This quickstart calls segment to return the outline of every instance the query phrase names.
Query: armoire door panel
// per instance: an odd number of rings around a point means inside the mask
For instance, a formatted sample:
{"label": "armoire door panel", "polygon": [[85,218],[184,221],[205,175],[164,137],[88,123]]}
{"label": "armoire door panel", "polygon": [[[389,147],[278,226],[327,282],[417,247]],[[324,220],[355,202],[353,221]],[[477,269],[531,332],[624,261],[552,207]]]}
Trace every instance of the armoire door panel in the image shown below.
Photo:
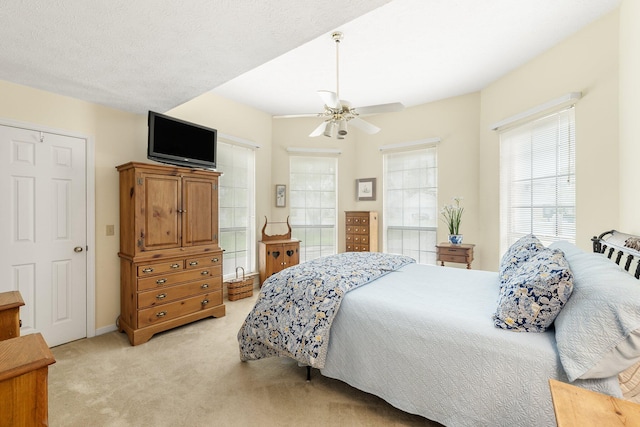
{"label": "armoire door panel", "polygon": [[144,203],[139,206],[144,223],[141,236],[138,236],[142,241],[145,250],[152,250],[179,247],[180,243],[181,226],[179,211],[181,204],[181,177],[143,174]]}
{"label": "armoire door panel", "polygon": [[183,213],[182,217],[184,234],[183,239],[183,245],[188,246],[212,244],[217,242],[217,222],[213,223],[212,218],[218,218],[213,213],[218,211],[218,200],[217,187],[216,183],[209,180],[203,180],[188,178],[183,178]]}

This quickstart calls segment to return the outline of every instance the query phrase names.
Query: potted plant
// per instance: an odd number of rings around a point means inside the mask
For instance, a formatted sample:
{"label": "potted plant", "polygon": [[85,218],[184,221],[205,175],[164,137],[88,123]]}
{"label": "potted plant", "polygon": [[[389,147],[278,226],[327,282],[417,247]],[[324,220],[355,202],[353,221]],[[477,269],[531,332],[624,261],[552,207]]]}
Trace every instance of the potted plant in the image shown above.
{"label": "potted plant", "polygon": [[441,211],[442,219],[447,225],[449,233],[449,242],[453,244],[461,244],[464,237],[460,233],[460,227],[461,219],[464,209],[461,205],[462,197],[453,197],[453,203],[443,207]]}

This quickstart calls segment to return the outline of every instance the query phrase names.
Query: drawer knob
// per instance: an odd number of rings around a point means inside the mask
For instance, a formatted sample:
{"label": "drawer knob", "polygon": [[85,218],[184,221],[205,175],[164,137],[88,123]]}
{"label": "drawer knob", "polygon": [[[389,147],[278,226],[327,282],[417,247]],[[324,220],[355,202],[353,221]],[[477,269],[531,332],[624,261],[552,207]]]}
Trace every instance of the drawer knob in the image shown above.
{"label": "drawer knob", "polygon": [[204,275],[209,275],[209,271],[205,270],[206,271],[203,271],[199,274]]}
{"label": "drawer knob", "polygon": [[209,301],[208,299],[204,299],[201,303],[202,305],[206,305],[210,302]]}
{"label": "drawer knob", "polygon": [[167,312],[166,311],[163,311],[156,313],[156,317],[161,318],[166,316],[167,314]]}
{"label": "drawer knob", "polygon": [[156,299],[161,300],[167,297],[166,293],[164,293],[156,295]]}
{"label": "drawer knob", "polygon": [[172,264],[170,267],[174,269],[176,269],[180,267],[180,264]]}
{"label": "drawer knob", "polygon": [[201,285],[202,290],[203,289],[205,289],[209,288],[209,284],[205,284],[207,283]]}
{"label": "drawer knob", "polygon": [[190,266],[194,266],[198,265],[198,261],[193,261],[189,263]]}
{"label": "drawer knob", "polygon": [[146,268],[142,270],[144,274],[145,273],[150,273],[154,271],[154,269],[152,268]]}
{"label": "drawer knob", "polygon": [[159,285],[161,285],[167,282],[167,279],[159,279],[155,282]]}
{"label": "drawer knob", "polygon": [[220,260],[217,258],[218,257],[214,258],[210,261],[214,262],[218,262]]}

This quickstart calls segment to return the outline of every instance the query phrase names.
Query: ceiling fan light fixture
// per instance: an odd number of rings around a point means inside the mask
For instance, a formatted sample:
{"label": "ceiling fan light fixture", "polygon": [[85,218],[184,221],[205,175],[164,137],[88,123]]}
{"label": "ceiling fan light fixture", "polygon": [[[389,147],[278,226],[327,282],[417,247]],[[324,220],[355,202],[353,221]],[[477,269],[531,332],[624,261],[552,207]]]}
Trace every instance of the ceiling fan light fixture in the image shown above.
{"label": "ceiling fan light fixture", "polygon": [[347,121],[343,119],[344,120],[341,120],[338,126],[338,134],[339,136],[343,136],[347,135],[348,131],[347,130]]}
{"label": "ceiling fan light fixture", "polygon": [[382,113],[401,111],[404,107],[400,102],[385,104],[373,105],[355,108],[347,101],[340,99],[339,45],[343,37],[342,33],[338,31],[334,31],[331,35],[335,43],[336,51],[336,91],[320,90],[317,93],[322,100],[324,105],[324,111],[317,114],[312,114],[281,116],[277,117],[318,117],[324,119],[309,135],[309,137],[316,137],[322,135],[330,138],[335,135],[339,139],[343,140],[348,133],[348,126],[347,122],[351,121],[351,124],[358,129],[370,134],[375,134],[381,130],[372,124],[359,118],[363,114],[368,115]]}
{"label": "ceiling fan light fixture", "polygon": [[335,122],[333,121],[327,121],[326,124],[324,132],[324,136],[328,137],[332,137],[334,133],[335,126]]}

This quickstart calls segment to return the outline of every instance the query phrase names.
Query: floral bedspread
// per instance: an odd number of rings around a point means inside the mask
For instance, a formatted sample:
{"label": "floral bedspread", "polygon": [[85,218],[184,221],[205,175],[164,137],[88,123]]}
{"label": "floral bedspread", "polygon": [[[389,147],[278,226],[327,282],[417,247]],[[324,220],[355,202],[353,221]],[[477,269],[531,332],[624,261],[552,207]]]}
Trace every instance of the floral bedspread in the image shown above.
{"label": "floral bedspread", "polygon": [[399,268],[416,260],[406,256],[380,253],[356,252],[348,252],[316,259],[284,270],[272,276],[265,281],[253,310],[250,312],[237,335],[240,351],[240,359],[244,361],[276,356],[288,356],[303,364],[318,368],[324,367],[329,341],[330,328],[333,320],[338,311],[343,297],[347,292]]}

